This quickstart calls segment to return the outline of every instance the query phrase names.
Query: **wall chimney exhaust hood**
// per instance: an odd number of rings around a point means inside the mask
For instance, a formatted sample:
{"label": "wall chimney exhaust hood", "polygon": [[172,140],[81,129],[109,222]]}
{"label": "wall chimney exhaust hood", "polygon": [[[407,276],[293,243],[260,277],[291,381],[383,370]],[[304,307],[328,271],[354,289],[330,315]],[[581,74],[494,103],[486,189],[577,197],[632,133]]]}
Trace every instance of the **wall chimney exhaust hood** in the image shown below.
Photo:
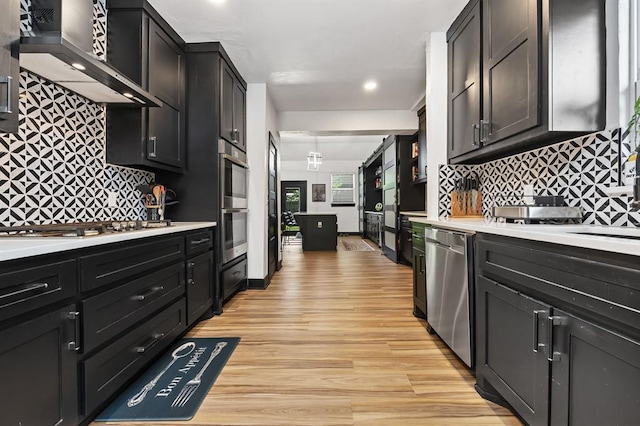
{"label": "wall chimney exhaust hood", "polygon": [[89,0],[32,0],[29,13],[33,30],[21,34],[20,57],[20,66],[97,103],[119,104],[124,106],[151,107],[161,107],[162,102],[107,63],[98,59],[93,53],[93,2]]}

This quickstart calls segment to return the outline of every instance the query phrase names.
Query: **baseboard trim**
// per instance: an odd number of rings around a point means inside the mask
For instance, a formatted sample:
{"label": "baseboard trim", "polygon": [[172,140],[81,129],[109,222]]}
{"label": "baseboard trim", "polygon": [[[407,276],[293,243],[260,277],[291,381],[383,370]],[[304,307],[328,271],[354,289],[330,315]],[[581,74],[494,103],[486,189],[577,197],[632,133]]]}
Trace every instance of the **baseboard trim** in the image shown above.
{"label": "baseboard trim", "polygon": [[262,278],[264,279],[248,279],[248,284],[247,288],[250,290],[266,290],[270,283],[270,280],[268,283],[266,278]]}
{"label": "baseboard trim", "polygon": [[359,236],[362,234],[359,232],[338,232],[338,236]]}

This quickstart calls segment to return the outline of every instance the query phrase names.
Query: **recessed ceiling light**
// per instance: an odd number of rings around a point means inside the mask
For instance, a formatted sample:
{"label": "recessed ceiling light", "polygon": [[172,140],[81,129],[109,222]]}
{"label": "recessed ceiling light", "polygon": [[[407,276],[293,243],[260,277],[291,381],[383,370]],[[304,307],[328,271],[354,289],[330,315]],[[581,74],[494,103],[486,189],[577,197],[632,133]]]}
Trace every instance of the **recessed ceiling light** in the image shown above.
{"label": "recessed ceiling light", "polygon": [[79,63],[75,63],[71,64],[73,67],[79,70],[85,70],[86,68],[85,66]]}
{"label": "recessed ceiling light", "polygon": [[217,4],[222,4],[226,2],[226,0],[210,0],[212,3]]}
{"label": "recessed ceiling light", "polygon": [[365,90],[370,91],[372,91],[376,89],[377,87],[377,82],[376,82],[372,80],[371,81],[367,81],[364,85]]}

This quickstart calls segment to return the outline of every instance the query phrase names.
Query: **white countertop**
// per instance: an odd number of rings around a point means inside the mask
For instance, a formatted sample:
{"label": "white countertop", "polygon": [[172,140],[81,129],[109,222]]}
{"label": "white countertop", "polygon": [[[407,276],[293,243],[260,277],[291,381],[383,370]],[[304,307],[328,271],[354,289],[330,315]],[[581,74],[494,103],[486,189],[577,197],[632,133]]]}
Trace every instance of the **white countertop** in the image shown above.
{"label": "white countertop", "polygon": [[400,214],[405,216],[414,217],[428,217],[428,213],[424,211],[400,211]]}
{"label": "white countertop", "polygon": [[217,226],[217,222],[172,222],[170,227],[148,229],[83,237],[0,237],[0,261],[9,260],[59,252],[125,241],[205,228]]}
{"label": "white countertop", "polygon": [[636,236],[640,238],[640,228],[591,225],[532,225],[505,223],[499,223],[486,219],[461,219],[412,217],[411,222],[425,223],[436,227],[472,233],[484,233],[525,239],[612,252],[640,256],[640,240],[618,238],[612,237],[574,234],[578,232],[590,232],[594,233]]}

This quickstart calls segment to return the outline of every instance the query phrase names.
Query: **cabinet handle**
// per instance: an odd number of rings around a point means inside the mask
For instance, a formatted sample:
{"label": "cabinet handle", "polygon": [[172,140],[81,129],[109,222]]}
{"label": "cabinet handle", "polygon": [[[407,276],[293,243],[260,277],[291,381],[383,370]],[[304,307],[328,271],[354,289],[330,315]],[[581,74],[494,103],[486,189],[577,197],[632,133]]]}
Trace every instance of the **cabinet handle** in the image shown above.
{"label": "cabinet handle", "polygon": [[198,240],[194,240],[189,243],[193,246],[199,245],[201,244],[210,242],[210,238],[206,237],[208,238],[203,238]]}
{"label": "cabinet handle", "polygon": [[49,283],[33,283],[35,284],[30,284],[25,287],[25,288],[4,294],[0,295],[0,299],[9,298],[25,293],[37,290],[47,289],[49,285],[47,284]]}
{"label": "cabinet handle", "polygon": [[149,137],[149,143],[150,147],[149,149],[148,156],[151,158],[156,158],[157,156],[157,137],[155,136],[151,136],[153,137]]}
{"label": "cabinet handle", "polygon": [[196,265],[195,264],[194,262],[189,262],[187,266],[189,267],[187,268],[192,268]]}
{"label": "cabinet handle", "polygon": [[480,123],[480,142],[483,143],[487,142],[489,133],[490,133],[490,121],[486,120],[481,120]]}
{"label": "cabinet handle", "polygon": [[187,280],[187,284],[191,285],[195,284],[195,280],[191,278]]}
{"label": "cabinet handle", "polygon": [[153,334],[150,340],[145,345],[136,347],[135,352],[142,354],[150,349],[157,341],[165,336],[165,334],[163,333],[157,333]]}
{"label": "cabinet handle", "polygon": [[561,357],[560,352],[554,351],[553,344],[553,327],[557,324],[561,324],[563,318],[558,316],[548,316],[548,340],[547,344],[548,352],[548,358],[547,356],[548,361],[552,362],[556,361],[560,361]]}
{"label": "cabinet handle", "polygon": [[425,257],[424,255],[420,255],[420,268],[421,274],[424,274],[426,271],[426,262]]}
{"label": "cabinet handle", "polygon": [[472,144],[475,146],[479,146],[480,142],[480,126],[477,126],[479,125],[475,123],[471,125],[473,134],[472,139]]}
{"label": "cabinet handle", "polygon": [[238,143],[239,134],[239,130],[237,129],[233,129],[232,132],[232,142]]}
{"label": "cabinet handle", "polygon": [[76,311],[71,311],[67,313],[67,319],[74,321],[74,333],[75,333],[73,341],[68,342],[68,350],[78,352],[80,349],[79,339],[80,333],[80,323],[79,319],[80,313]]}
{"label": "cabinet handle", "polygon": [[6,106],[0,105],[0,113],[12,114],[11,106],[12,96],[12,76],[2,76],[0,79],[0,84],[6,84],[7,88],[6,89]]}
{"label": "cabinet handle", "polygon": [[148,297],[157,292],[164,290],[164,286],[156,286],[158,287],[153,287],[148,291],[145,293],[137,295],[132,296],[130,300],[139,301],[143,301],[147,299]]}
{"label": "cabinet handle", "polygon": [[539,329],[538,331],[539,315],[540,313],[544,313],[546,311],[540,310],[534,310],[533,313],[534,318],[533,325],[533,352],[536,353],[538,352],[539,340]]}

